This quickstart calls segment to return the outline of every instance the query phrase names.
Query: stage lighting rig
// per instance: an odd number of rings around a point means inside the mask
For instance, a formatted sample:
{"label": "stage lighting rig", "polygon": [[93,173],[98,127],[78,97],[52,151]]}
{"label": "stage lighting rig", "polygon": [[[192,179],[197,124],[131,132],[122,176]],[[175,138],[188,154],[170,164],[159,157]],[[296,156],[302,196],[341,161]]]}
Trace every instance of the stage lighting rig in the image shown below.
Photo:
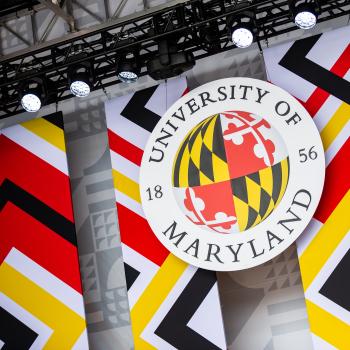
{"label": "stage lighting rig", "polygon": [[70,66],[68,70],[68,80],[70,88],[71,93],[75,96],[80,97],[87,97],[89,94],[93,85],[94,78],[93,75],[93,66],[90,61],[86,61]]}
{"label": "stage lighting rig", "polygon": [[228,25],[229,35],[234,45],[239,48],[246,48],[250,46],[253,42],[257,31],[256,27],[255,18],[255,13],[246,11],[248,12],[243,13],[238,16],[230,17],[228,19]]}
{"label": "stage lighting rig", "polygon": [[311,0],[297,0],[295,1],[291,1],[290,6],[290,10],[291,10],[294,22],[300,29],[309,29],[313,28],[316,24],[318,15],[317,11],[318,7],[316,2]]}
{"label": "stage lighting rig", "polygon": [[195,61],[194,56],[192,52],[183,51],[179,51],[177,44],[177,38],[169,36],[159,41],[158,42],[158,53],[152,58],[147,62],[147,71],[150,76],[155,80],[160,80],[174,77],[179,75],[190,69],[195,65]]}

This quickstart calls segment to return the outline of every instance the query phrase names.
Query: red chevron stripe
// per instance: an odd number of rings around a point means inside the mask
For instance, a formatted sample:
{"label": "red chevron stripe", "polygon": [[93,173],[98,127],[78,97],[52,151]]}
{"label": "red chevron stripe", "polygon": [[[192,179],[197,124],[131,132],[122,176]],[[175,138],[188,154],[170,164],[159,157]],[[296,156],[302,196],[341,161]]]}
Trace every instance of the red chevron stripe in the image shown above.
{"label": "red chevron stripe", "polygon": [[326,169],[324,189],[319,205],[314,215],[314,217],[324,223],[350,188],[349,164],[350,154],[350,138],[348,138]]}
{"label": "red chevron stripe", "polygon": [[77,249],[69,242],[13,204],[8,202],[3,209],[0,216],[0,263],[3,261],[13,247],[17,249],[64,282],[82,294]]}
{"label": "red chevron stripe", "polygon": [[1,184],[5,177],[9,179],[34,196],[71,221],[73,221],[73,212],[72,208],[69,178],[64,174],[32,153],[3,135],[0,135],[1,160],[2,164],[0,175],[0,182]]}
{"label": "red chevron stripe", "polygon": [[[302,103],[308,111],[312,117],[316,114],[325,102],[330,95],[329,93],[318,87],[317,87],[308,99],[308,100]],[[349,44],[329,71],[340,77],[344,77],[350,68],[350,44]]]}
{"label": "red chevron stripe", "polygon": [[124,206],[118,203],[117,204],[117,209],[122,242],[156,264],[161,266],[166,258],[169,254],[169,252],[160,242],[156,237],[146,220]]}
{"label": "red chevron stripe", "polygon": [[143,157],[143,151],[139,148],[134,145],[118,135],[114,133],[109,129],[108,130],[108,136],[110,149],[139,166],[141,165],[142,155]]}

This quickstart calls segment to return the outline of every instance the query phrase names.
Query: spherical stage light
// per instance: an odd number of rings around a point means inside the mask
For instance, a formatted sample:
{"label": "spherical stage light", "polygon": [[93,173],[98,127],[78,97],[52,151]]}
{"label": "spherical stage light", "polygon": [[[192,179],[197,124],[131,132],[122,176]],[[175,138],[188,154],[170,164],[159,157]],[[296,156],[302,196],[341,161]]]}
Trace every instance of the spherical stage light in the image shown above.
{"label": "spherical stage light", "polygon": [[304,10],[297,13],[296,14],[294,18],[294,21],[297,26],[302,29],[310,29],[314,27],[316,25],[317,21],[317,17],[315,13],[311,11],[305,10]]}
{"label": "spherical stage light", "polygon": [[86,81],[80,80],[74,80],[76,81],[72,81],[70,85],[70,90],[73,95],[77,97],[84,97],[88,96],[91,90],[89,85]]}
{"label": "spherical stage light", "polygon": [[118,78],[123,82],[128,83],[132,83],[137,81],[138,77],[138,75],[134,72],[126,70],[125,70],[118,72]]}
{"label": "spherical stage light", "polygon": [[242,48],[246,48],[250,46],[253,42],[253,35],[252,31],[246,28],[242,27],[239,27],[232,30],[232,41],[237,47]]}
{"label": "spherical stage light", "polygon": [[24,93],[21,99],[21,104],[24,109],[28,112],[37,112],[41,107],[41,100],[36,94],[32,93]]}

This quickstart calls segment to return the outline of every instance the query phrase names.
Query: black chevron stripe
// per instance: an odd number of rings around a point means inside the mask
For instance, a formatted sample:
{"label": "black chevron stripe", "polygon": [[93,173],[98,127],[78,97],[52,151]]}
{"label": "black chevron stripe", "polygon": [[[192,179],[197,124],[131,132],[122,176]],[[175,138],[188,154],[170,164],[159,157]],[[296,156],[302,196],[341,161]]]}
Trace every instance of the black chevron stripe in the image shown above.
{"label": "black chevron stripe", "polygon": [[63,130],[64,130],[63,116],[62,112],[57,112],[49,115],[47,115],[43,117],[42,118],[53,124]]}
{"label": "black chevron stripe", "polygon": [[320,294],[324,295],[327,298],[350,312],[350,301],[349,297],[350,293],[350,281],[349,277],[350,259],[350,248],[345,255],[336,267],[320,290]]}
{"label": "black chevron stripe", "polygon": [[140,272],[128,264],[124,262],[125,275],[126,279],[127,290],[129,290],[139,276],[140,274]]}
{"label": "black chevron stripe", "polygon": [[0,188],[0,210],[3,209],[7,202],[11,202],[34,218],[71,243],[76,245],[76,234],[75,227],[73,223],[38,199],[18,186],[8,179],[5,179]]}
{"label": "black chevron stripe", "polygon": [[4,344],[0,350],[28,350],[32,345],[38,336],[39,335],[26,325],[20,321],[11,314],[1,307],[0,308],[0,339]]}
{"label": "black chevron stripe", "polygon": [[211,289],[217,281],[215,273],[211,271],[200,269],[198,269],[192,278],[167,314],[154,333],[179,350],[219,350],[219,348],[215,345],[187,326],[188,323],[208,294]]}
{"label": "black chevron stripe", "polygon": [[121,115],[136,124],[150,132],[152,132],[161,117],[157,114],[149,110],[145,106],[157,88],[156,86],[139,91],[135,92],[121,113]]}
{"label": "black chevron stripe", "polygon": [[319,87],[338,98],[347,103],[350,104],[350,82],[336,75],[330,71],[322,67],[315,62],[309,60],[306,56],[317,42],[322,35],[317,35],[295,41],[294,43],[284,56],[279,63],[280,65],[308,81]]}

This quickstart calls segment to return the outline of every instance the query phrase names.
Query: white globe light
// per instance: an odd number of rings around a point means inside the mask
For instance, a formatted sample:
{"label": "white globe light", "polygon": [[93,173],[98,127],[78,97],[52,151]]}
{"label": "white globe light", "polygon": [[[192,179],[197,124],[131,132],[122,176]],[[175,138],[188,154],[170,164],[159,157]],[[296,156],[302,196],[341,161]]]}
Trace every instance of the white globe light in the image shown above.
{"label": "white globe light", "polygon": [[295,17],[295,23],[299,28],[304,29],[310,29],[314,27],[316,25],[317,19],[315,14],[309,11],[302,11],[298,13],[297,13]]}
{"label": "white globe light", "polygon": [[240,27],[242,28],[240,28],[234,29],[232,33],[232,41],[237,47],[242,48],[246,48],[250,46],[252,44],[253,40],[253,34],[249,29]]}
{"label": "white globe light", "polygon": [[90,92],[90,88],[89,84],[83,81],[82,81],[76,80],[78,81],[73,81],[70,86],[70,90],[72,93],[74,95],[78,97],[84,97],[88,96]]}
{"label": "white globe light", "polygon": [[26,93],[21,99],[21,104],[24,109],[28,112],[37,112],[41,107],[41,101],[39,97],[34,94],[30,93]]}
{"label": "white globe light", "polygon": [[118,73],[118,75],[119,79],[124,82],[129,83],[135,82],[138,78],[138,75],[136,73],[129,71],[122,71]]}

